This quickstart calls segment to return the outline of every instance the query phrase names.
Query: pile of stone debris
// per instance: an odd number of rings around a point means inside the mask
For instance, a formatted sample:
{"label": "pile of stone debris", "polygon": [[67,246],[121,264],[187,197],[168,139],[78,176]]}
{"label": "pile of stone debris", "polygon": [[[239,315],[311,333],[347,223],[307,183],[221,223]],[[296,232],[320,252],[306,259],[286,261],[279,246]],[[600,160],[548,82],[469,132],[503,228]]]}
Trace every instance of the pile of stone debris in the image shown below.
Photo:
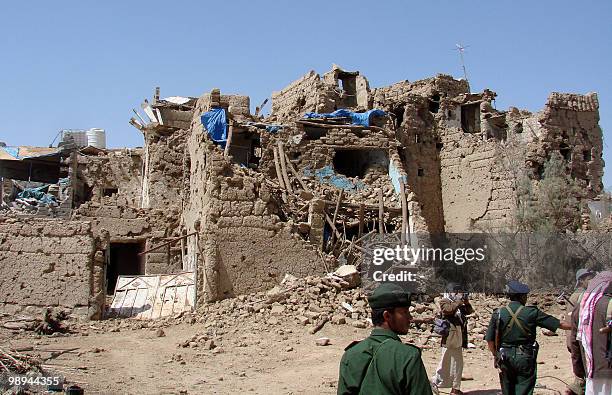
{"label": "pile of stone debris", "polygon": [[[336,276],[296,278],[288,275],[280,285],[267,292],[241,296],[205,305],[197,311],[195,320],[204,324],[209,336],[221,328],[230,328],[238,323],[251,323],[271,329],[280,328],[287,322],[296,322],[312,334],[317,333],[324,325],[347,325],[357,328],[367,328],[372,326],[366,292],[362,289],[354,286],[354,273],[343,278]],[[469,343],[472,348],[486,348],[484,337],[489,321],[494,309],[507,303],[507,298],[477,294],[472,296],[471,302],[475,310],[469,321]],[[431,324],[421,324],[413,326],[408,336],[408,340],[422,347],[436,346],[439,342],[439,336],[434,333]],[[434,317],[438,311],[438,297],[420,295],[411,308],[413,317],[422,319]],[[529,303],[536,304],[546,312],[559,316],[561,308],[554,295],[539,295],[531,298]]]}
{"label": "pile of stone debris", "polygon": [[[71,334],[85,335],[89,332],[99,333],[148,328],[163,337],[163,328],[182,323],[202,326],[202,330],[178,346],[185,347],[201,347],[212,350],[220,344],[224,334],[234,331],[263,330],[284,330],[288,323],[297,324],[313,335],[327,325],[343,325],[364,329],[372,326],[366,291],[359,286],[359,273],[349,264],[333,273],[323,277],[309,276],[302,279],[287,275],[279,285],[268,291],[245,295],[205,304],[195,311],[152,321],[129,319],[111,319],[93,322],[65,322]],[[469,347],[485,349],[484,335],[494,309],[507,303],[504,297],[473,294],[470,300],[476,312],[469,318]],[[432,324],[413,325],[406,339],[423,348],[437,347],[440,337],[433,332]],[[413,317],[423,319],[436,316],[439,296],[419,295],[413,303],[411,310]],[[554,295],[539,295],[530,297],[530,303],[536,304],[546,312],[559,317],[562,307]]]}

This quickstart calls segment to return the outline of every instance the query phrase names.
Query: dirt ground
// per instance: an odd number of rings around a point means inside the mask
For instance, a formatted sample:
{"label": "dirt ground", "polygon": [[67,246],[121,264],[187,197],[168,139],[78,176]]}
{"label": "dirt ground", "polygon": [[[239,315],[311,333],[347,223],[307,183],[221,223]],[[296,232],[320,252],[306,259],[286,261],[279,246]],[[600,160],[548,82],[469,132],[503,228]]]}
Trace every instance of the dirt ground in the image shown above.
{"label": "dirt ground", "polygon": [[[24,332],[16,334],[6,330],[0,331],[0,344],[3,349],[33,347],[31,353],[49,356],[48,350],[77,349],[48,360],[46,365],[65,375],[68,381],[84,388],[86,394],[230,394],[243,393],[266,394],[333,394],[336,390],[338,364],[345,346],[352,341],[366,337],[371,329],[360,329],[345,325],[327,325],[316,334],[310,334],[307,328],[296,323],[279,320],[262,324],[238,322],[215,334],[216,347],[211,349],[211,344],[199,340],[185,347],[179,346],[207,329],[203,323],[184,323],[163,325],[163,337],[159,328],[141,327],[139,322],[90,322],[87,330],[66,336],[39,336]],[[542,376],[554,376],[568,382],[571,377],[571,366],[562,335],[554,337],[538,335],[541,346],[538,369],[538,394],[554,394],[564,389],[562,382]],[[478,348],[464,351],[465,362],[463,390],[474,395],[496,394],[499,389],[498,379],[488,351]],[[423,348],[423,359],[429,375],[434,375],[440,352],[433,338],[430,348]],[[314,340],[321,337],[331,338],[331,345],[318,347]],[[404,342],[410,342],[415,333],[406,336]]]}

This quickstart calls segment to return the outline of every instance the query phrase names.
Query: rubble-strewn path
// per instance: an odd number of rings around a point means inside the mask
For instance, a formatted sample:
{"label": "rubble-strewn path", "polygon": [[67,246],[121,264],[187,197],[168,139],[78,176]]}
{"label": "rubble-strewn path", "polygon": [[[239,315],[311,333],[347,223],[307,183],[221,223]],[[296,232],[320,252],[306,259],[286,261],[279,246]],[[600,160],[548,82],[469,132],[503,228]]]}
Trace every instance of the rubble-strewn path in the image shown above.
{"label": "rubble-strewn path", "polygon": [[[179,318],[157,321],[111,320],[70,325],[77,333],[65,336],[41,336],[28,332],[15,333],[5,329],[0,330],[0,347],[5,349],[32,346],[31,354],[51,355],[37,350],[58,350],[77,349],[50,359],[47,363],[64,372],[69,380],[83,386],[87,393],[167,394],[171,393],[208,394],[252,393],[271,394],[335,394],[338,364],[344,348],[350,341],[366,337],[370,329],[353,327],[350,313],[346,318],[346,324],[338,324],[338,317],[327,323],[315,334],[309,333],[317,323],[299,322],[301,303],[294,305],[290,294],[283,302],[255,304],[260,311],[243,314],[242,310],[254,305],[249,299],[260,300],[262,295],[252,295],[209,305],[204,316],[185,315]],[[488,352],[483,349],[484,343],[476,333],[471,339],[477,347],[466,351],[463,390],[494,390],[498,388],[497,375]],[[571,379],[569,356],[565,348],[565,336],[553,337],[538,335],[541,346],[537,376],[554,376],[566,381]],[[428,374],[433,375],[438,361],[437,338],[431,338],[422,351]],[[485,307],[495,304],[496,300],[475,297],[474,303],[482,318],[473,319],[475,331],[479,332],[489,315]],[[554,395],[553,389],[563,391],[563,384],[553,378],[543,378],[538,382],[548,388],[539,388],[536,393]],[[424,326],[422,331],[413,330],[404,340],[421,344],[430,330]],[[332,292],[338,298],[354,301],[359,290]],[[545,298],[539,302],[544,309],[560,316],[559,305],[550,305]],[[316,346],[315,340],[326,336],[332,343],[327,346]],[[420,308],[426,312],[430,304],[419,304]],[[478,391],[479,395],[495,393]]]}

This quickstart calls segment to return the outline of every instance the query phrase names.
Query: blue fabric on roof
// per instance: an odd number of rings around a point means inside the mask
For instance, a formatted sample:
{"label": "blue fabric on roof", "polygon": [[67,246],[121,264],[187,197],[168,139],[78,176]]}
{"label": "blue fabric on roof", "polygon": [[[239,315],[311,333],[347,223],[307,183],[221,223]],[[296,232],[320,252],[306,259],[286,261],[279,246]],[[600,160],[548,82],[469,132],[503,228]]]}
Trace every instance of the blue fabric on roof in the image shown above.
{"label": "blue fabric on roof", "polygon": [[373,116],[383,116],[387,114],[384,111],[379,109],[373,109],[362,113],[358,113],[350,111],[346,109],[340,109],[330,113],[317,113],[311,112],[304,114],[304,118],[308,119],[325,118],[339,118],[350,117],[352,125],[359,125],[369,127],[370,125],[370,118]]}
{"label": "blue fabric on roof", "polygon": [[214,142],[222,144],[224,146],[227,141],[227,122],[224,108],[214,108],[209,111],[205,113],[201,116],[201,121],[205,128],[208,134]]}
{"label": "blue fabric on roof", "polygon": [[8,146],[6,147],[1,147],[1,149],[2,149],[8,153],[10,155],[16,158],[17,159],[19,159],[19,147],[12,147]]}

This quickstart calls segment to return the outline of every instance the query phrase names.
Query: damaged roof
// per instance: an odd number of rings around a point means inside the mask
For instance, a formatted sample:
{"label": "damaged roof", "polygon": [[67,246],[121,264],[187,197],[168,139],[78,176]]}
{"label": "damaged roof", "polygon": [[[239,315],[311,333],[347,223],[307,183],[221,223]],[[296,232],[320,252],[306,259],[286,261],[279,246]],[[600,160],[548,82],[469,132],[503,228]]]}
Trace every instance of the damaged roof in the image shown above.
{"label": "damaged roof", "polygon": [[40,147],[26,146],[7,146],[5,147],[0,147],[0,160],[19,160],[52,156],[59,154],[59,148]]}

